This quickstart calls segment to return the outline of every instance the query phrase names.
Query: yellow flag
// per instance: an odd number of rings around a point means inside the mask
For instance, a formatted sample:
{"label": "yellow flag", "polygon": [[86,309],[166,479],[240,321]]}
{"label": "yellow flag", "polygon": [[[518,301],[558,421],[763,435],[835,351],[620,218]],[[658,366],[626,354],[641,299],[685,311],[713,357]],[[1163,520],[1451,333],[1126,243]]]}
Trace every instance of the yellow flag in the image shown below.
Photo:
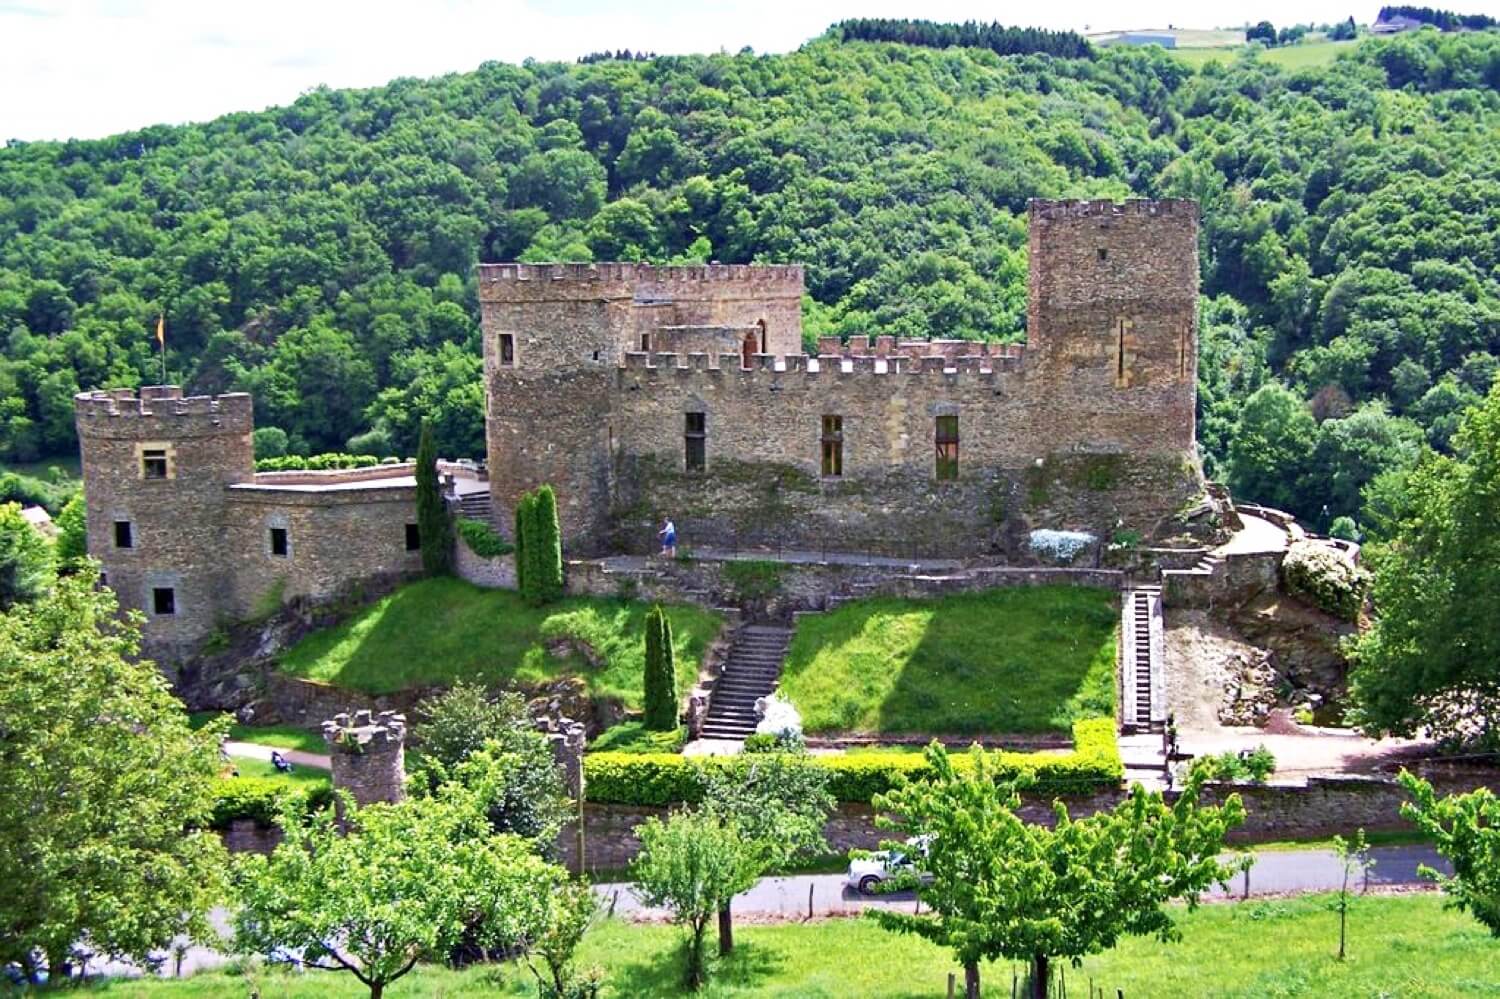
{"label": "yellow flag", "polygon": [[164,347],[164,313],[159,316],[156,332],[156,338],[160,346]]}

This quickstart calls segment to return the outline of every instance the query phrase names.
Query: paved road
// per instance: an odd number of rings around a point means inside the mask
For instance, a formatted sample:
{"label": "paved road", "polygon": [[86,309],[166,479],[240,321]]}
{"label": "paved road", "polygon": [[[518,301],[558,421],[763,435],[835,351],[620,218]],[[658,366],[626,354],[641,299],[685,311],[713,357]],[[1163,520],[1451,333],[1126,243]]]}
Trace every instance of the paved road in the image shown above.
{"label": "paved road", "polygon": [[[810,902],[813,915],[839,915],[859,912],[867,908],[914,906],[916,897],[912,892],[867,897],[846,886],[843,874],[826,874],[765,878],[748,891],[736,897],[734,909],[737,913],[776,916],[808,916]],[[1343,877],[1336,855],[1330,850],[1265,851],[1254,855],[1256,861],[1249,874],[1250,895],[1337,890]],[[1368,877],[1371,888],[1428,883],[1417,876],[1417,866],[1424,863],[1447,872],[1447,864],[1428,846],[1377,847],[1370,852],[1377,862]],[[645,908],[628,883],[597,884],[595,890],[616,915],[666,916],[664,911]],[[1244,879],[1237,877],[1227,893],[1235,898],[1244,892]],[[1226,894],[1214,887],[1209,896]]]}

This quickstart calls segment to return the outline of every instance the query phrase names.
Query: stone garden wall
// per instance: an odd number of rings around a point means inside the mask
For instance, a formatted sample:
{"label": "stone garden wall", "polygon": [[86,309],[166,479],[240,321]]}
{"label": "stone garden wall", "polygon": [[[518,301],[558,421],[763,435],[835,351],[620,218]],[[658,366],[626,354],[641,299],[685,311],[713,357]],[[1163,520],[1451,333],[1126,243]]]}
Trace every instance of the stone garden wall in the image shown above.
{"label": "stone garden wall", "polygon": [[515,589],[517,585],[514,556],[510,554],[489,558],[476,555],[460,537],[455,542],[455,556],[454,571],[457,576],[478,586],[489,588]]}

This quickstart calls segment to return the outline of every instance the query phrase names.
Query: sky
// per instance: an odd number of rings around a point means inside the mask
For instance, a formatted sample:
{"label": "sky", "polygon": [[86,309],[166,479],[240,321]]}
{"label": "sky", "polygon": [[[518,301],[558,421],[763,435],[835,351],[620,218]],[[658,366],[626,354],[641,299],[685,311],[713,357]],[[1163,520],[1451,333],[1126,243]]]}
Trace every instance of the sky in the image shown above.
{"label": "sky", "polygon": [[[624,48],[670,54],[730,51],[784,52],[795,48],[836,21],[851,17],[919,17],[944,21],[980,20],[1085,32],[1138,27],[1231,27],[1262,19],[1282,23],[1373,20],[1381,0],[1225,0],[1206,5],[1200,0],[1059,0],[1004,11],[1000,5],[952,0],[633,0],[404,0],[37,0],[0,0],[0,140],[93,138],[154,124],[207,120],[232,111],[252,111],[289,103],[311,87],[371,87],[400,76],[425,77],[470,70],[485,61],[572,60],[588,52]],[[1500,0],[1472,0],[1449,5],[1468,13],[1500,14]]]}

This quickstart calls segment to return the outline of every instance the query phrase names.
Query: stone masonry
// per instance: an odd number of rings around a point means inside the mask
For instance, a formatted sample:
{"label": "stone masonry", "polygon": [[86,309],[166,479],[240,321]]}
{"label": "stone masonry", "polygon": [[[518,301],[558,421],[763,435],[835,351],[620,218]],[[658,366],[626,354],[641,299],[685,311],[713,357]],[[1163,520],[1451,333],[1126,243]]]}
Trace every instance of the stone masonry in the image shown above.
{"label": "stone masonry", "polygon": [[[546,481],[557,489],[566,547],[577,554],[648,550],[661,516],[671,514],[687,544],[798,547],[948,556],[1023,555],[1025,538],[1034,528],[1083,529],[1105,538],[1118,527],[1156,538],[1174,533],[1174,514],[1204,491],[1193,442],[1196,380],[1197,205],[1185,201],[1034,202],[1031,209],[1028,341],[1024,347],[857,336],[846,345],[825,341],[815,359],[800,353],[801,270],[797,267],[497,264],[480,266],[492,495],[502,528],[519,494]],[[938,439],[957,433],[957,474],[939,475]]]}
{"label": "stone masonry", "polygon": [[408,547],[407,525],[415,525],[415,484],[412,465],[320,472],[254,472],[252,398],[245,394],[184,398],[178,386],[151,386],[140,390],[82,393],[74,399],[87,507],[88,551],[101,561],[106,583],[117,593],[122,607],[144,612],[143,645],[147,654],[170,663],[190,653],[222,624],[271,612],[292,597],[326,598],[359,581],[416,574],[420,569],[420,553]]}
{"label": "stone masonry", "polygon": [[329,752],[334,790],[348,792],[358,807],[378,802],[393,803],[405,799],[404,741],[406,733],[406,717],[386,710],[374,716],[369,710],[360,710],[351,715],[342,713],[323,723],[322,732]]}

